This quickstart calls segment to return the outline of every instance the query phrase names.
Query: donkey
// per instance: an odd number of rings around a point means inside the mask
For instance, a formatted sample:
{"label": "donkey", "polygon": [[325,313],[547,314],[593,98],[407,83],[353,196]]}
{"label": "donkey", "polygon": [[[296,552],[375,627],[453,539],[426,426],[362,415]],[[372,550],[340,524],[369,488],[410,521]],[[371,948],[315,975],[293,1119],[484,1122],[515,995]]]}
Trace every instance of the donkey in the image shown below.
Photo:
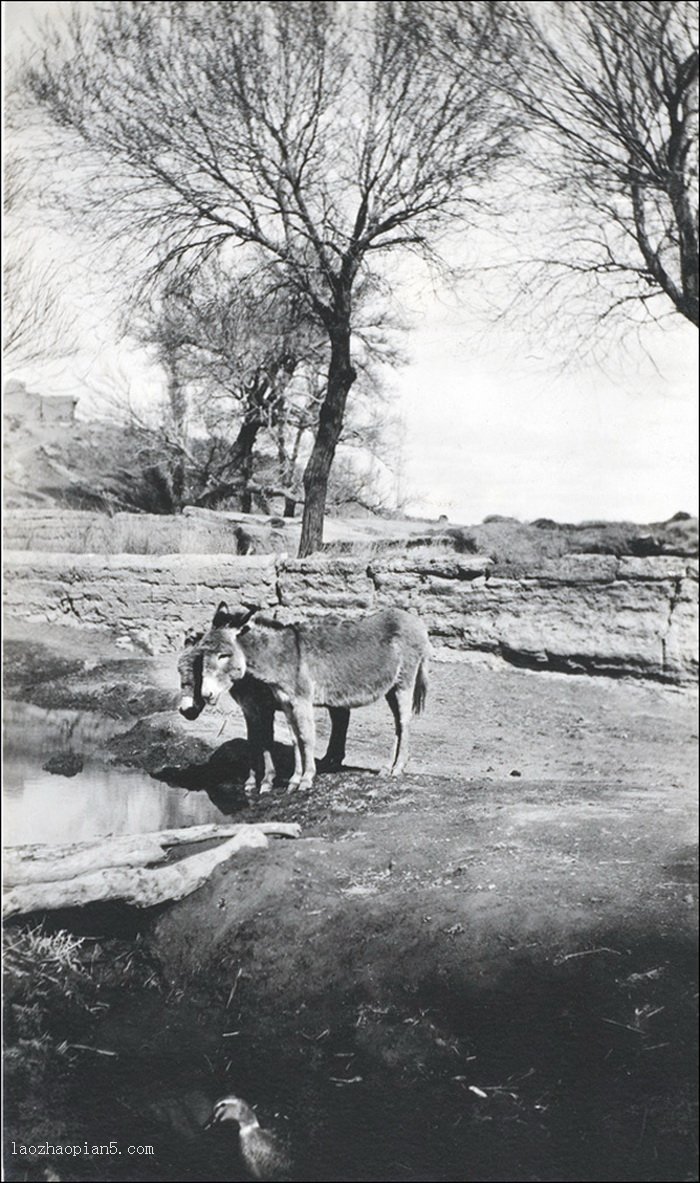
{"label": "donkey", "polygon": [[[249,800],[258,785],[260,795],[268,794],[274,782],[275,770],[272,754],[274,731],[274,711],[281,709],[269,686],[246,673],[242,678],[229,686],[229,694],[240,707],[246,721],[247,735],[251,756],[251,769],[244,785],[244,791]],[[181,694],[179,710],[183,717],[191,721],[199,716],[206,705],[202,693],[203,653],[199,645],[205,633],[189,630],[185,637],[184,647],[178,659]],[[347,709],[330,707],[331,730],[327,751],[320,764],[325,770],[337,770],[342,766],[345,756],[345,746],[350,713]],[[295,777],[301,778],[300,751],[293,731]],[[239,618],[229,613],[229,622],[234,624],[240,619],[245,623],[250,613],[245,611]]]}
{"label": "donkey", "polygon": [[299,748],[300,762],[287,788],[310,789],[315,771],[315,737],[314,704],[349,712],[350,708],[370,704],[385,695],[395,722],[396,744],[390,771],[393,776],[402,774],[408,757],[408,731],[411,712],[421,712],[427,693],[427,661],[430,649],[427,630],[413,614],[391,607],[357,620],[330,618],[314,623],[283,625],[271,620],[252,620],[255,610],[247,614],[231,614],[223,601],[218,607],[210,629],[200,642],[203,658],[201,695],[205,702],[215,702],[223,691],[229,691],[250,675],[267,686],[286,715]]}

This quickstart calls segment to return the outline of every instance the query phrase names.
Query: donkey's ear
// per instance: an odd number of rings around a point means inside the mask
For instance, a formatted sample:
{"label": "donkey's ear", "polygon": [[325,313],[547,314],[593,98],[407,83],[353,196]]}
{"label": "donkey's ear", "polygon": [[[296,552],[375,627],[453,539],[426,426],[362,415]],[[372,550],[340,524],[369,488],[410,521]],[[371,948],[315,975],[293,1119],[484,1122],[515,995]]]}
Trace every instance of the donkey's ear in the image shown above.
{"label": "donkey's ear", "polygon": [[226,601],[220,601],[213,618],[213,627],[223,627],[228,622],[230,615]]}
{"label": "donkey's ear", "polygon": [[189,629],[185,635],[184,643],[185,647],[195,646],[201,639],[204,635],[202,631],[197,631],[194,629]]}
{"label": "donkey's ear", "polygon": [[245,611],[240,614],[240,626],[247,624],[252,618],[256,614],[261,610],[261,604],[251,604],[250,602],[242,604]]}

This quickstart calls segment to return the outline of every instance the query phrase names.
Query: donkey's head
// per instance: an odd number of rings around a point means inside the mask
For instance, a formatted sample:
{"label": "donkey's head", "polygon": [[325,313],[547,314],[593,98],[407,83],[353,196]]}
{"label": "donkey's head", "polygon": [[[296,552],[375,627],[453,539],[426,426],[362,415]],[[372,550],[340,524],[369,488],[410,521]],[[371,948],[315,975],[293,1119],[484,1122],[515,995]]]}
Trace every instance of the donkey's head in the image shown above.
{"label": "donkey's head", "polygon": [[246,672],[246,657],[238,639],[257,609],[245,607],[233,612],[229,611],[225,602],[221,602],[216,610],[211,627],[200,643],[202,655],[202,671],[201,692],[204,703],[215,703],[221,693],[230,689],[231,685],[242,678]]}
{"label": "donkey's head", "polygon": [[188,720],[195,720],[204,708],[205,704],[201,693],[202,679],[202,653],[198,646],[203,636],[203,632],[196,632],[190,629],[185,637],[185,646],[178,660],[178,671],[180,678],[181,699],[179,707],[180,713]]}

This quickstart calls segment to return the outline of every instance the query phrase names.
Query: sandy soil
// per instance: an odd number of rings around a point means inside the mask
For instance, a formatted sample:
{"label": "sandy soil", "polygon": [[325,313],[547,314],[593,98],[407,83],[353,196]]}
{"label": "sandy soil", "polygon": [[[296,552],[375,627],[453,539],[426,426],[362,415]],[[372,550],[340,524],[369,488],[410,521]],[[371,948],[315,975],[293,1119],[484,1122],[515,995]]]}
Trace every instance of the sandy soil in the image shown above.
{"label": "sandy soil", "polygon": [[27,1138],[52,1086],[65,1128],[150,1140],[158,1150],[153,1162],[85,1160],[63,1179],[218,1179],[246,1177],[225,1134],[202,1135],[201,1123],[214,1096],[232,1089],[259,1105],[261,1120],[290,1134],[300,1180],[695,1180],[693,1121],[695,886],[696,700],[692,694],[639,683],[543,674],[466,663],[434,664],[428,713],[416,722],[411,773],[396,781],[376,774],[391,748],[391,721],[385,703],[353,714],[348,745],[348,771],[320,776],[308,797],[278,791],[247,809],[225,761],[202,758],[225,742],[238,753],[241,731],[235,717],[205,716],[195,725],[181,724],[167,708],[175,688],[171,663],[101,654],[94,669],[51,665],[67,651],[60,635],[38,665],[19,640],[7,650],[12,667],[6,692],[43,704],[115,707],[115,686],[128,686],[126,717],[138,720],[111,754],[149,767],[171,754],[170,777],[201,785],[227,815],[301,821],[304,837],[231,862],[197,895],[147,920],[139,944],[157,967],[157,987],[105,988],[103,1010],[85,1014],[71,1038],[118,1054],[74,1057],[59,1090],[49,1074],[32,1099],[16,1098],[12,1129]]}

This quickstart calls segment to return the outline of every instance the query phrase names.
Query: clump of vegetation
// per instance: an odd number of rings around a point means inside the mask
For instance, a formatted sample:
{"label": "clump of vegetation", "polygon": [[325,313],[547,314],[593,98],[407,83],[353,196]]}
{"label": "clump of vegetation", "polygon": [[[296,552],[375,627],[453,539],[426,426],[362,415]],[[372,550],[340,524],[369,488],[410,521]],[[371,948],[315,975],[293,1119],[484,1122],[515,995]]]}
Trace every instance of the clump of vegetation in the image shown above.
{"label": "clump of vegetation", "polygon": [[[16,1132],[24,1127],[24,1113],[32,1098],[60,1091],[70,1071],[70,1055],[65,1018],[67,1012],[84,1011],[88,1004],[88,979],[84,963],[85,942],[64,931],[49,933],[40,927],[6,930],[4,937],[4,1019],[5,1041],[4,1053],[5,1087],[8,1127]],[[60,1129],[42,1119],[39,1128],[32,1119],[32,1131],[52,1138],[60,1135]]]}
{"label": "clump of vegetation", "polygon": [[32,976],[31,992],[34,999],[40,999],[50,992],[57,983],[71,996],[73,984],[85,974],[81,953],[84,945],[84,940],[63,930],[53,933],[48,932],[41,926],[10,931],[5,936],[5,970],[11,980],[15,979],[19,983]]}
{"label": "clump of vegetation", "polygon": [[[78,937],[65,930],[52,931],[43,925],[8,927],[3,936],[4,966],[4,1002],[5,1138],[33,1144],[65,1142],[69,1128],[75,1142],[88,1134],[75,1110],[73,1095],[86,1071],[91,1072],[96,1061],[112,1062],[116,1053],[104,1048],[98,1025],[124,996],[124,991],[160,989],[160,976],[140,941],[97,940]],[[27,1159],[22,1166],[37,1170],[37,1175],[7,1175],[11,1178],[46,1178],[47,1158]]]}
{"label": "clump of vegetation", "polygon": [[[578,523],[560,523],[543,517],[530,523],[520,523],[516,519],[490,516],[483,523],[461,532],[473,542],[479,553],[488,555],[499,568],[512,570],[522,567],[535,567],[545,561],[557,560],[569,555],[581,554],[641,557],[664,555],[693,557],[698,555],[698,518],[676,516],[668,521],[648,524],[598,521]],[[455,549],[460,549],[457,543],[458,530],[451,530],[447,533],[455,536]]]}
{"label": "clump of vegetation", "polygon": [[438,525],[431,529],[422,524],[412,534],[398,528],[392,537],[390,521],[381,536],[377,536],[375,522],[367,539],[334,541],[325,544],[323,550],[327,553],[352,555],[357,558],[422,550],[488,556],[499,569],[515,572],[522,568],[534,569],[544,562],[581,554],[641,557],[664,555],[695,557],[698,553],[698,519],[684,514],[677,515],[665,522],[638,525],[630,522],[607,522],[559,523],[551,519],[541,518],[529,523],[498,515],[490,515],[481,524],[467,527]]}
{"label": "clump of vegetation", "polygon": [[159,988],[160,982],[157,969],[139,942],[99,941],[78,937],[64,930],[51,931],[40,925],[7,928],[3,937],[4,969],[5,1080],[8,1098],[25,1096],[52,1072],[69,1070],[73,1051],[82,1045],[71,1041],[79,1040],[99,1016],[110,1009],[110,996],[128,988]]}
{"label": "clump of vegetation", "polygon": [[97,993],[108,987],[121,988],[141,985],[152,986],[157,982],[157,971],[140,942],[127,942],[78,937],[63,929],[53,931],[40,924],[8,928],[4,934],[5,1002],[13,1006],[30,1004],[46,1009],[60,1001],[64,1010],[72,1008],[89,1010],[93,1007]]}

